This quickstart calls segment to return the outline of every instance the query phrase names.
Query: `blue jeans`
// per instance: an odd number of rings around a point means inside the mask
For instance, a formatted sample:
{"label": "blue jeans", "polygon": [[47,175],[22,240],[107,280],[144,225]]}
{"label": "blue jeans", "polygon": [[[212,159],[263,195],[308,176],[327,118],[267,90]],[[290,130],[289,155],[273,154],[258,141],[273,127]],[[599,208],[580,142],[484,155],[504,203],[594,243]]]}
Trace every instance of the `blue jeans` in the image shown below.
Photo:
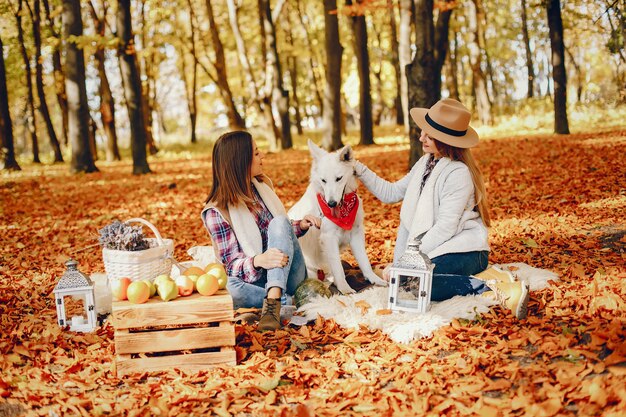
{"label": "blue jeans", "polygon": [[458,295],[466,295],[479,294],[489,290],[484,281],[471,277],[470,275],[476,274],[486,269],[488,265],[488,251],[473,251],[475,252],[455,253],[447,254],[435,257],[431,260],[435,265],[433,276],[431,298],[432,301],[441,301],[446,300]]}
{"label": "blue jeans", "polygon": [[306,278],[306,267],[299,243],[294,233],[290,220],[285,216],[279,216],[272,219],[268,227],[268,239],[267,248],[277,248],[289,257],[287,265],[282,268],[274,268],[267,270],[265,277],[253,283],[248,283],[238,278],[229,277],[227,287],[233,299],[234,309],[243,307],[252,308],[261,308],[268,289],[272,287],[280,287],[283,294],[281,300],[281,304],[291,304],[291,297],[300,283]]}

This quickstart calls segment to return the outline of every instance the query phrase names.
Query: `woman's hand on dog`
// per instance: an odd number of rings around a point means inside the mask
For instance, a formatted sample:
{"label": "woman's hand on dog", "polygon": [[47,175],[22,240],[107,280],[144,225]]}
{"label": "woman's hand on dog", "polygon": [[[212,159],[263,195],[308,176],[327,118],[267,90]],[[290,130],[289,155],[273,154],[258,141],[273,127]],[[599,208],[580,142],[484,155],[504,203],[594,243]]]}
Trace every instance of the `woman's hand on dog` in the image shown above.
{"label": "woman's hand on dog", "polygon": [[300,222],[300,228],[303,230],[307,230],[312,226],[314,226],[319,229],[321,225],[321,220],[319,217],[312,215],[308,214],[304,216],[304,217]]}
{"label": "woman's hand on dog", "polygon": [[277,248],[270,248],[263,253],[259,255],[257,255],[253,258],[253,264],[255,268],[262,268],[267,269],[280,268],[285,267],[288,263],[289,257]]}

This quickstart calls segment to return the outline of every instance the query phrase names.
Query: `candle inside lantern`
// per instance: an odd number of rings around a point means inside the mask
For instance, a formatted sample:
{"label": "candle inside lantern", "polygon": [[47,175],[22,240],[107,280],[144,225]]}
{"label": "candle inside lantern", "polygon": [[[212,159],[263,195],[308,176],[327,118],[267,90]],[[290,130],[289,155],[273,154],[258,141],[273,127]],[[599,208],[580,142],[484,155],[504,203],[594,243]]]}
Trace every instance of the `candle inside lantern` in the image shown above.
{"label": "candle inside lantern", "polygon": [[73,326],[77,326],[85,324],[85,320],[84,317],[80,316],[73,316],[71,320],[71,325]]}

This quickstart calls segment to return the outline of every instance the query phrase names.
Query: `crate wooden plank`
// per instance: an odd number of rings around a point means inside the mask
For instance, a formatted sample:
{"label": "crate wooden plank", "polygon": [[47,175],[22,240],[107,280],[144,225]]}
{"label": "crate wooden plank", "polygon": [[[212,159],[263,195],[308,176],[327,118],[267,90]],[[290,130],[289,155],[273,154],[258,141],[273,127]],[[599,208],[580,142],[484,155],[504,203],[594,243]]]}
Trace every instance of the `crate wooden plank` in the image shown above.
{"label": "crate wooden plank", "polygon": [[112,324],[117,329],[136,328],[167,325],[185,325],[198,323],[230,321],[234,318],[232,296],[225,290],[220,290],[215,296],[203,296],[197,293],[187,297],[180,297],[174,300],[166,302],[154,297],[143,304],[133,304],[127,301],[114,302],[112,306]]}
{"label": "crate wooden plank", "polygon": [[212,367],[222,365],[236,365],[236,351],[232,348],[222,348],[220,352],[198,353],[194,354],[165,356],[161,357],[139,358],[128,359],[119,357],[116,358],[116,367],[118,375],[123,375],[134,372],[148,372],[166,370],[177,368],[186,372],[195,372]]}
{"label": "crate wooden plank", "polygon": [[155,331],[127,332],[129,331],[115,331],[115,341],[116,353],[120,354],[133,353],[160,352],[177,351],[190,349],[211,348],[223,346],[235,346],[235,327],[230,323],[221,324],[217,327],[191,328],[175,329]]}

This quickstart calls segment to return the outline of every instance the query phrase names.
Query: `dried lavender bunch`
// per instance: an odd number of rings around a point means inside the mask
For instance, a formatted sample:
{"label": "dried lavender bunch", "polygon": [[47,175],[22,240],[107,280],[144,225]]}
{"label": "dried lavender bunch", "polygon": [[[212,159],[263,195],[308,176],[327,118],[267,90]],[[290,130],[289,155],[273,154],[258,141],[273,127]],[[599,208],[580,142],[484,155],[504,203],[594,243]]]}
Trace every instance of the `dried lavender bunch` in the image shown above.
{"label": "dried lavender bunch", "polygon": [[99,240],[100,245],[105,248],[114,250],[133,251],[137,251],[147,249],[150,247],[149,241],[145,237],[142,231],[142,226],[132,226],[117,220],[112,223],[99,230],[100,235]]}

